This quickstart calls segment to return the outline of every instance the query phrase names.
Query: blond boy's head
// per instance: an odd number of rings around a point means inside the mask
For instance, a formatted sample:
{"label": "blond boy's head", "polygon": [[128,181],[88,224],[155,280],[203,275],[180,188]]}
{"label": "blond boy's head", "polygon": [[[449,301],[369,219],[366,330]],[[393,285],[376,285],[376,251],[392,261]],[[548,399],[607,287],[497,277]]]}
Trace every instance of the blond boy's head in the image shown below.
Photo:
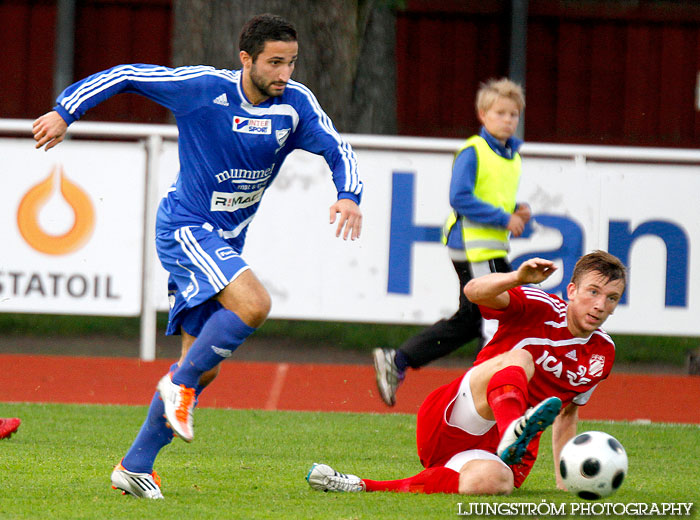
{"label": "blond boy's head", "polygon": [[506,78],[500,79],[491,79],[481,84],[476,97],[476,107],[477,113],[484,113],[488,111],[499,97],[503,97],[512,100],[516,105],[521,114],[525,106],[525,100],[522,87],[514,82]]}

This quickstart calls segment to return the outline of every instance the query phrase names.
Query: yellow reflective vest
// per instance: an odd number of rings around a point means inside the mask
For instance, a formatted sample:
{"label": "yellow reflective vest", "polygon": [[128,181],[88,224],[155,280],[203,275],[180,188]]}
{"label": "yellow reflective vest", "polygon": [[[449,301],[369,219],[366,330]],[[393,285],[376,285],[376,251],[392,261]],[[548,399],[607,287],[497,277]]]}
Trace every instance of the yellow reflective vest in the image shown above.
{"label": "yellow reflective vest", "polygon": [[[511,160],[503,157],[494,152],[483,137],[476,135],[469,138],[455,154],[455,158],[468,147],[474,147],[477,159],[476,179],[473,194],[481,200],[502,209],[508,213],[514,213],[521,170],[521,157],[517,152]],[[452,211],[443,228],[443,244],[451,229],[460,218],[462,227],[462,236],[467,260],[471,262],[480,262],[506,256],[509,249],[508,240],[509,232],[503,228],[484,225],[473,221]]]}

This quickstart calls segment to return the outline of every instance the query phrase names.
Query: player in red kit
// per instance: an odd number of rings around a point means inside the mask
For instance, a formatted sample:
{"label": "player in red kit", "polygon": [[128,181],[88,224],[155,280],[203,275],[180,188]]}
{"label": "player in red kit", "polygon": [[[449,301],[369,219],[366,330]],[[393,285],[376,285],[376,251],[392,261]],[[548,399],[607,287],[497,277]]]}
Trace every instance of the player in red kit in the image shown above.
{"label": "player in red kit", "polygon": [[551,261],[538,258],[527,260],[513,273],[495,273],[471,280],[463,289],[467,298],[478,305],[483,316],[498,322],[497,332],[479,354],[472,368],[456,380],[435,390],[426,399],[417,414],[417,442],[419,458],[425,470],[415,476],[400,480],[376,481],[341,473],[324,464],[314,464],[306,477],[312,488],[327,491],[388,491],[477,494],[507,494],[523,483],[536,459],[541,432],[553,423],[552,439],[557,487],[564,488],[559,471],[559,454],[565,443],[576,434],[579,406],[586,404],[597,385],[610,374],[615,355],[614,341],[600,328],[617,306],[626,286],[626,269],[619,259],[603,251],[597,251],[579,258],[567,289],[568,302],[527,284],[538,284],[547,279],[557,268]]}

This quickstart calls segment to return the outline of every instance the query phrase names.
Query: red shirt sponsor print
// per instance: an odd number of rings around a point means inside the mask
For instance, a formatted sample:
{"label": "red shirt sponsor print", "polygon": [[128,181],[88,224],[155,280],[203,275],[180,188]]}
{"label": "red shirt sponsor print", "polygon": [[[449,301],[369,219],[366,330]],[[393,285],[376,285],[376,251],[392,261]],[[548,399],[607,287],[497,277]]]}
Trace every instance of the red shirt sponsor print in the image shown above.
{"label": "red shirt sponsor print", "polygon": [[[566,311],[569,304],[560,298],[533,287],[524,286],[509,290],[510,303],[507,308],[501,310],[479,307],[484,318],[498,320],[498,328],[494,336],[478,355],[475,365],[504,352],[521,348],[530,352],[535,363],[535,373],[528,385],[530,407],[551,396],[558,396],[565,406],[578,396],[591,390],[610,373],[616,355],[613,340],[600,328],[585,338],[574,337],[567,328]],[[589,395],[578,398],[577,403],[584,404]]]}

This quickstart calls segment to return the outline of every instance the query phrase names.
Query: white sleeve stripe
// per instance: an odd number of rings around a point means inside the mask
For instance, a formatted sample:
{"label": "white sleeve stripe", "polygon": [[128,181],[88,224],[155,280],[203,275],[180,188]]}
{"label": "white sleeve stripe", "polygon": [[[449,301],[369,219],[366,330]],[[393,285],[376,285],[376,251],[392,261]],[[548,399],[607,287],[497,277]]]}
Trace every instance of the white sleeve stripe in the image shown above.
{"label": "white sleeve stripe", "polygon": [[[318,118],[321,126],[339,144],[338,149],[342,157],[345,166],[346,176],[344,186],[344,191],[350,191],[355,182],[353,178],[356,174],[355,167],[353,163],[352,158],[348,150],[349,146],[342,138],[333,127],[328,116],[321,108],[314,96],[309,94],[311,92],[304,88],[298,88],[306,96]],[[302,85],[296,84],[300,87]]]}
{"label": "white sleeve stripe", "polygon": [[[353,172],[350,179],[351,183],[348,187],[347,191],[354,193],[358,193],[359,183],[359,177],[357,171],[356,159],[352,159],[353,167]],[[346,140],[344,145],[347,150],[348,155],[352,157],[352,150],[349,143]],[[346,181],[346,185],[348,184]]]}
{"label": "white sleeve stripe", "polygon": [[89,83],[81,86],[72,94],[61,102],[64,107],[71,115],[87,99],[120,82],[130,80],[145,82],[181,81],[205,75],[215,75],[233,82],[233,77],[210,67],[188,67],[174,70],[163,67],[147,70],[139,69],[129,66],[113,69],[110,73],[100,76]]}
{"label": "white sleeve stripe", "polygon": [[598,335],[605,339],[608,342],[614,347],[615,347],[614,341],[613,340],[606,332],[601,329],[597,329],[599,330],[594,331],[594,334]]}
{"label": "white sleeve stripe", "polygon": [[301,84],[294,81],[289,81],[288,86],[300,92],[307,97],[318,119],[321,126],[338,144],[338,149],[342,157],[345,166],[346,176],[344,187],[344,191],[358,194],[360,190],[359,176],[357,170],[356,159],[348,142],[344,140],[334,128],[329,118],[322,109],[315,98],[308,89]]}
{"label": "white sleeve stripe", "polygon": [[202,71],[221,72],[209,66],[182,67],[175,69],[171,69],[161,66],[157,66],[147,69],[140,68],[133,65],[122,65],[111,69],[107,74],[101,74],[91,80],[91,81],[81,85],[79,89],[64,100],[69,104],[78,97],[82,96],[90,90],[98,87],[106,81],[109,81],[116,76],[123,75],[129,73],[142,76],[151,75],[170,76],[174,77],[191,74]]}
{"label": "white sleeve stripe", "polygon": [[108,82],[101,84],[99,88],[95,87],[89,92],[81,91],[81,96],[73,101],[70,107],[64,103],[64,106],[72,115],[78,107],[87,99],[97,94],[118,83],[129,80],[144,82],[182,81],[205,75],[209,75],[213,73],[207,71],[178,77],[162,75],[158,76],[154,75],[148,76],[141,74],[120,75]]}
{"label": "white sleeve stripe", "polygon": [[560,322],[549,321],[545,321],[544,324],[547,325],[551,326],[555,328],[562,328],[567,327],[567,323],[566,321]]}
{"label": "white sleeve stripe", "polygon": [[533,297],[546,298],[556,305],[560,307],[565,307],[566,304],[557,299],[552,297],[551,295],[540,289],[535,288],[530,286],[523,286],[523,293],[528,297]]}
{"label": "white sleeve stripe", "polygon": [[531,337],[524,338],[511,348],[511,350],[517,350],[529,345],[546,345],[553,348],[570,346],[573,345],[582,345],[588,342],[589,338],[574,337],[569,339],[557,340],[553,340],[549,338]]}
{"label": "white sleeve stripe", "polygon": [[[99,75],[90,81],[83,84],[74,92],[63,100],[64,106],[68,109],[77,98],[82,96],[90,91],[91,89],[99,87],[102,83],[127,72],[137,73],[160,74],[168,73],[172,75],[178,75],[186,73],[185,68],[170,70],[165,67],[156,67],[147,70],[130,65],[123,65],[111,69],[108,73]],[[199,66],[190,68],[200,70],[207,68],[212,69],[209,67]]]}
{"label": "white sleeve stripe", "polygon": [[544,298],[539,296],[531,295],[526,295],[526,299],[540,301],[549,305],[556,313],[557,311],[560,315],[562,310],[565,306],[556,302],[550,298]]}

